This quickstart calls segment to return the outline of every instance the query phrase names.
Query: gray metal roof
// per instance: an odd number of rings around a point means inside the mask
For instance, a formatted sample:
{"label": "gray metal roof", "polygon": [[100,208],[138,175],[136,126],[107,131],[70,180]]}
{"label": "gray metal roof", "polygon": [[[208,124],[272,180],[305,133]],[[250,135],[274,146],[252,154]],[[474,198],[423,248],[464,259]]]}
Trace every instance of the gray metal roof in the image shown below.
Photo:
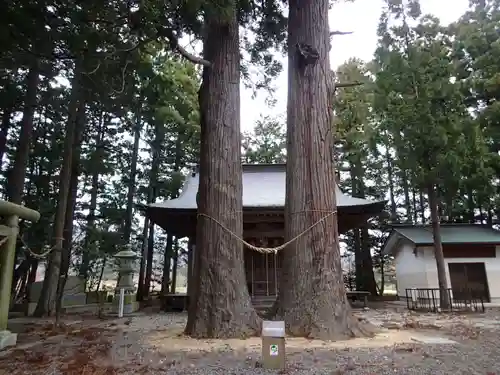
{"label": "gray metal roof", "polygon": [[[487,244],[500,244],[500,231],[482,225],[474,224],[441,224],[441,239],[443,244],[458,244],[462,243]],[[383,253],[388,254],[392,252],[398,240],[403,238],[418,246],[429,245],[433,244],[433,234],[431,226],[394,226],[390,236],[384,246]]]}
{"label": "gray metal roof", "polygon": [[[243,166],[243,206],[249,208],[275,208],[284,207],[285,203],[285,190],[286,168],[285,164],[247,164]],[[196,199],[199,183],[199,174],[193,174],[187,177],[179,197],[159,203],[149,204],[150,208],[160,208],[175,210],[197,209]],[[336,184],[336,189],[337,207],[343,207],[362,206],[385,203],[383,201],[378,201],[356,198],[350,196],[342,193]]]}

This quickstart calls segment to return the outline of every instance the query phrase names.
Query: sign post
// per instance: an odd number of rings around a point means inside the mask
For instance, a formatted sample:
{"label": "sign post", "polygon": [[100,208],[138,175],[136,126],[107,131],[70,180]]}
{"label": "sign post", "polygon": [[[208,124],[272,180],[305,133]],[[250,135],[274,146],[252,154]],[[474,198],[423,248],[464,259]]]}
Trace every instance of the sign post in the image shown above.
{"label": "sign post", "polygon": [[119,300],[118,317],[121,318],[123,317],[124,309],[124,303],[125,289],[123,288],[120,289]]}
{"label": "sign post", "polygon": [[263,321],[262,336],[262,353],[263,367],[266,369],[285,369],[285,325],[284,321]]}

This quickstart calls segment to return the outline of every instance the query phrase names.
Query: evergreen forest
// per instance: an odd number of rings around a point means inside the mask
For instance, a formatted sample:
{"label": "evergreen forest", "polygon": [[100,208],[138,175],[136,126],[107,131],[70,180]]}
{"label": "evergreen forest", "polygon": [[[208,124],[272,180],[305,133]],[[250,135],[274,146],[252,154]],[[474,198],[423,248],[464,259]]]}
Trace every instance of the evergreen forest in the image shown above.
{"label": "evergreen forest", "polygon": [[[469,9],[455,22],[444,26],[434,15],[422,14],[418,0],[387,0],[377,29],[378,43],[370,62],[352,58],[332,71],[328,59],[331,39],[346,37],[337,32],[325,33],[328,24],[314,21],[314,15],[328,11],[328,0],[317,0],[306,7],[298,0],[144,1],[6,0],[0,6],[0,194],[2,199],[40,211],[41,218],[37,223],[21,222],[12,287],[15,302],[25,298],[41,268],[46,272],[36,317],[55,313],[57,292],[68,275],[82,275],[89,291],[100,289],[103,278],[114,278],[114,254],[127,244],[141,255],[137,298],[145,301],[153,291],[176,291],[178,273],[187,263],[187,240],[172,237],[148,221],[141,207],[179,196],[185,176],[198,167],[200,171],[200,207],[214,216],[241,211],[241,163],[287,163],[287,183],[295,189],[287,204],[298,212],[304,188],[317,186],[304,183],[307,174],[299,160],[310,158],[325,179],[338,181],[343,192],[362,199],[387,200],[386,213],[339,237],[334,229],[324,245],[337,257],[340,240],[343,257],[353,260],[355,288],[383,295],[385,282],[374,276],[392,272],[391,258],[379,253],[393,223],[431,224],[439,232],[439,223],[480,223],[495,227],[500,219],[500,0],[471,0]],[[257,331],[260,320],[244,295],[235,291],[232,302],[219,302],[219,309],[239,316],[227,324],[209,304],[242,276],[242,255],[231,255],[236,240],[223,235],[215,223],[205,218],[198,224],[197,245],[215,258],[225,256],[235,269],[219,270],[220,262],[201,260],[196,287],[198,298],[185,331],[198,337],[234,337]],[[294,286],[280,294],[277,312],[285,317],[293,334],[324,338],[366,334],[366,328],[349,323],[348,312],[338,313],[331,328],[302,322],[303,309],[322,310],[316,303],[335,304],[331,299],[298,306],[293,302],[310,284]],[[260,118],[251,131],[240,131],[240,85],[273,99],[272,80],[280,74],[288,55],[288,112]],[[312,88],[326,94],[303,110],[309,96],[301,74],[307,75]],[[225,196],[207,181],[230,181],[234,193]],[[311,224],[290,218],[288,238]],[[317,39],[317,51],[302,51],[301,40]],[[229,229],[242,232],[241,219],[225,218]],[[309,119],[316,120],[312,139],[306,137]],[[332,298],[343,298],[344,287],[333,288]],[[203,280],[230,280],[209,288]],[[312,234],[301,245],[316,246]],[[341,276],[324,282],[335,286]],[[299,253],[300,244],[288,250]],[[314,152],[326,147],[326,154]]]}

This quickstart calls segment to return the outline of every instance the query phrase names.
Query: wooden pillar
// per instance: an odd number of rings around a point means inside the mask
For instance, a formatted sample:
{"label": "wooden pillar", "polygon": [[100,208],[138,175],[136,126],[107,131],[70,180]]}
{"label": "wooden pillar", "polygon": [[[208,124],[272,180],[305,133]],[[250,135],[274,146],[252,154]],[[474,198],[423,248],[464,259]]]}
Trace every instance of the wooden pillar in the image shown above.
{"label": "wooden pillar", "polygon": [[18,227],[18,216],[10,216],[7,220],[7,227],[10,229],[2,235],[8,235],[7,240],[0,248],[0,332],[7,330],[8,317],[11,299],[11,290],[15,259],[15,250],[19,228]]}

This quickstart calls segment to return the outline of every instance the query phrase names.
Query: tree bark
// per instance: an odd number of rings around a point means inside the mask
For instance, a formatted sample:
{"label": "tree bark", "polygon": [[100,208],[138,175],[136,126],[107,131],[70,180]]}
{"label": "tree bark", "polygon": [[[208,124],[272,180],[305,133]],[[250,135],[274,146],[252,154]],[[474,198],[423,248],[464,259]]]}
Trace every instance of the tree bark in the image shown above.
{"label": "tree bark", "polygon": [[370,292],[372,296],[377,296],[377,283],[376,285],[372,256],[370,250],[370,242],[369,225],[368,223],[364,223],[361,229],[361,244],[362,266],[364,280],[363,281],[364,291]]}
{"label": "tree bark", "polygon": [[178,262],[179,248],[178,244],[178,240],[176,237],[173,246],[173,248],[172,259],[173,257],[172,274],[171,293],[176,293],[177,274]]}
{"label": "tree bark", "polygon": [[71,173],[67,207],[65,215],[65,220],[63,236],[64,237],[63,246],[61,254],[61,261],[60,276],[58,281],[56,297],[56,324],[59,324],[62,310],[62,302],[65,286],[67,281],[70,264],[72,248],[73,232],[74,229],[73,224],[74,213],[76,208],[78,192],[78,180],[80,172],[80,157],[82,137],[85,124],[84,120],[85,108],[85,101],[81,100],[79,103],[78,113],[77,113],[73,144],[73,150],[71,166]]}
{"label": "tree bark", "polygon": [[168,234],[167,237],[166,246],[164,252],[164,263],[163,267],[162,280],[161,293],[163,294],[169,292],[170,280],[171,257],[172,251],[173,240],[172,235]]}
{"label": "tree bark", "polygon": [[192,239],[193,238],[189,238],[188,246],[188,250],[187,271],[187,294],[190,299],[192,295],[193,283],[193,273],[194,247],[194,243]]}
{"label": "tree bark", "polygon": [[99,153],[102,148],[104,133],[104,124],[105,122],[103,113],[101,113],[98,120],[96,137],[95,142],[95,149],[92,155],[91,160],[92,169],[90,198],[89,209],[87,217],[86,230],[82,253],[82,259],[79,270],[79,275],[85,279],[85,290],[87,287],[87,283],[89,276],[89,270],[91,259],[92,248],[96,241],[95,227],[97,207],[97,201],[99,193],[99,183],[100,177],[98,164],[100,163]]}
{"label": "tree bark", "polygon": [[388,175],[389,192],[390,202],[390,220],[394,223],[398,221],[397,214],[397,207],[395,198],[394,179],[393,163],[392,158],[388,150],[386,150],[387,171]]}
{"label": "tree bark", "polygon": [[466,216],[468,223],[475,223],[475,208],[476,206],[474,200],[474,196],[473,191],[471,186],[468,186],[466,190],[467,200],[467,209]]}
{"label": "tree bark", "polygon": [[[167,245],[164,256],[164,264],[162,280],[162,292],[167,292],[170,290],[175,294],[175,288],[177,271],[178,241],[176,238],[175,243],[176,248],[173,248],[173,237],[169,233],[167,236]],[[175,146],[174,173],[178,173],[181,168],[182,159],[184,155],[182,145],[182,132],[178,131]],[[178,197],[179,191],[175,185],[171,192],[171,199]],[[171,261],[174,255],[174,266],[171,280],[170,276]],[[174,254],[173,249],[175,249],[175,257]],[[173,288],[169,288],[171,284]]]}
{"label": "tree bark", "polygon": [[37,103],[37,97],[39,78],[39,64],[37,60],[34,60],[26,78],[26,95],[25,102],[21,124],[21,129],[15,155],[13,170],[10,172],[8,180],[8,194],[10,202],[17,204],[21,204],[23,195],[24,186],[24,182],[26,174],[26,168],[29,157],[30,148],[33,131],[33,119]]}
{"label": "tree bark", "polygon": [[133,207],[135,191],[138,159],[139,153],[139,148],[141,129],[141,117],[139,113],[136,114],[137,118],[136,123],[134,127],[134,140],[131,161],[131,167],[128,184],[127,199],[126,214],[124,226],[123,237],[124,243],[129,243],[132,231],[133,211]]}
{"label": "tree bark", "polygon": [[402,184],[404,195],[405,202],[404,205],[406,213],[405,214],[407,223],[411,223],[412,221],[412,207],[410,197],[410,190],[408,178],[408,174],[406,170],[402,170],[401,173]]}
{"label": "tree bark", "polygon": [[[335,192],[335,163],[333,157],[329,157],[334,144],[329,97],[334,91],[334,85],[330,77],[329,51],[330,47],[328,18],[329,0],[304,1],[290,0],[289,5],[288,36],[288,95],[287,118],[287,145],[285,229],[286,240],[304,233],[298,240],[285,249],[282,269],[283,275],[279,293],[280,304],[278,312],[285,320],[288,333],[295,336],[324,339],[335,339],[370,334],[369,329],[353,316],[346,295],[342,272],[339,245],[337,215],[333,215],[306,233],[306,229],[330,213],[337,210]],[[317,52],[317,60],[305,58],[301,51],[305,44]]]}
{"label": "tree bark", "polygon": [[38,268],[39,261],[35,258],[31,258],[31,266],[26,287],[24,300],[23,303],[23,311],[25,316],[28,316],[29,312],[29,309],[30,297],[33,284],[36,282],[36,276]]}
{"label": "tree bark", "polygon": [[[154,128],[155,135],[151,147],[152,161],[149,181],[148,204],[152,204],[156,201],[158,190],[157,186],[158,184],[162,145],[164,140],[164,130],[163,125],[156,121]],[[146,263],[144,284],[143,297],[148,297],[151,289],[151,284],[153,268],[154,244],[154,240],[155,226],[153,222],[149,222],[149,234],[148,239]]]}
{"label": "tree bark", "polygon": [[155,231],[155,226],[152,220],[149,224],[149,230],[147,246],[147,250],[146,263],[144,283],[143,298],[148,298],[151,288],[151,284],[153,268],[154,245]]}
{"label": "tree bark", "polygon": [[14,106],[13,105],[3,108],[3,111],[1,119],[0,134],[0,171],[3,166],[3,159],[5,152],[6,154],[7,146],[8,133],[10,128],[11,122],[11,118],[14,111]]}
{"label": "tree bark", "polygon": [[138,278],[138,283],[137,294],[136,298],[138,302],[143,300],[145,272],[146,264],[147,249],[148,237],[149,221],[147,217],[145,217],[144,220],[142,237],[141,248],[141,253],[140,266]]}
{"label": "tree bark", "polygon": [[[208,15],[205,21],[206,33],[204,39],[204,57],[211,62],[212,67],[204,67],[202,84],[199,93],[201,135],[199,205],[198,212],[207,216],[199,216],[198,221],[195,257],[195,269],[193,298],[190,302],[186,334],[196,337],[226,338],[230,337],[237,338],[256,334],[260,331],[261,321],[252,305],[246,283],[243,261],[243,249],[241,241],[229,234],[229,230],[241,238],[243,234],[242,211],[242,180],[240,114],[240,67],[239,28],[235,3],[233,0],[223,19],[210,19]],[[226,229],[224,229],[212,219],[219,221]]]}
{"label": "tree bark", "polygon": [[35,316],[40,317],[46,314],[51,314],[55,307],[55,299],[61,265],[61,255],[63,243],[64,227],[70,184],[74,138],[77,120],[77,112],[79,105],[81,90],[81,62],[77,61],[75,65],[74,77],[72,81],[72,93],[69,105],[68,118],[64,143],[64,149],[63,160],[59,180],[59,194],[54,223],[53,235],[54,247],[49,256],[49,260],[38,303],[34,313]]}
{"label": "tree bark", "polygon": [[433,233],[434,247],[434,252],[436,261],[438,281],[438,284],[440,292],[440,307],[447,310],[450,306],[449,296],[447,290],[446,266],[445,263],[441,238],[440,227],[440,221],[438,211],[438,203],[434,184],[429,184],[428,191],[429,202],[430,208]]}
{"label": "tree bark", "polygon": [[[377,296],[377,286],[373,266],[373,261],[371,253],[369,226],[369,222],[364,222],[360,230],[360,246],[361,265],[363,281],[363,290],[370,292],[372,296]],[[365,185],[363,179],[364,171],[361,164],[361,160],[356,163],[355,174],[359,184],[357,186],[358,190],[356,196],[363,199],[366,199],[365,190]]]}
{"label": "tree bark", "polygon": [[416,190],[413,186],[412,191],[412,196],[413,214],[413,224],[417,224],[418,220],[418,213],[416,195]]}
{"label": "tree bark", "polygon": [[[373,267],[373,263],[370,248],[370,238],[368,229],[369,225],[368,223],[364,223],[361,228],[353,230],[354,234],[356,275],[356,289],[369,292],[373,295],[377,295],[377,289]],[[364,172],[362,162],[358,156],[352,162],[351,169],[352,196],[364,199],[365,197],[365,185],[363,179]]]}
{"label": "tree bark", "polygon": [[419,208],[422,224],[424,224],[426,223],[425,210],[425,199],[423,190],[421,189],[419,193],[420,197],[419,202],[420,200],[420,204]]}

